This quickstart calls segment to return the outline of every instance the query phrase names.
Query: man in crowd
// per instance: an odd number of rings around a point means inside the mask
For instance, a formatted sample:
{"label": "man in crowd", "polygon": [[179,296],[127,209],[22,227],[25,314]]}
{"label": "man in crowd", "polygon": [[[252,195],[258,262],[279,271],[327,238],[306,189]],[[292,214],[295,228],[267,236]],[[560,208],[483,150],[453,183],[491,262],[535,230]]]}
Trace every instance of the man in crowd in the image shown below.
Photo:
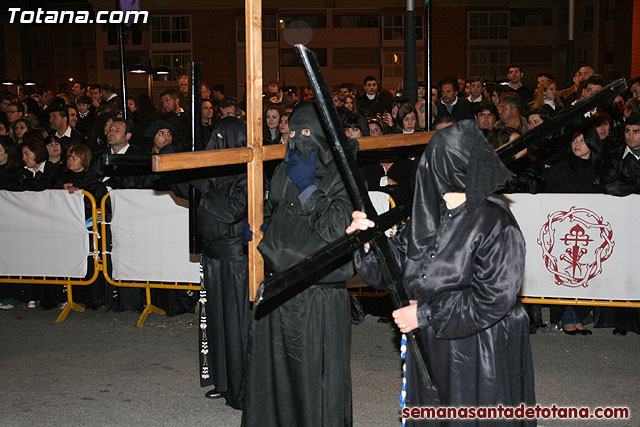
{"label": "man in crowd", "polygon": [[470,95],[466,98],[465,98],[468,102],[473,103],[481,102],[483,98],[482,97],[482,93],[484,85],[484,81],[482,77],[476,76],[469,79],[470,87]]}
{"label": "man in crowd", "polygon": [[69,119],[68,110],[63,108],[49,111],[49,122],[51,130],[58,139],[65,153],[66,153],[71,146],[83,143],[83,135],[77,130],[73,129],[69,124]]}
{"label": "man in crowd", "polygon": [[629,89],[634,99],[640,100],[640,77],[637,77],[629,81]]}
{"label": "man in crowd", "polygon": [[267,97],[275,97],[275,103],[280,104],[283,108],[287,108],[293,106],[293,101],[289,95],[283,93],[281,86],[275,81],[271,81],[268,85],[267,93]]}
{"label": "man in crowd", "polygon": [[213,120],[214,112],[214,107],[212,102],[207,99],[203,99],[202,103],[201,118],[201,142],[199,147],[196,147],[196,150],[203,150],[206,148],[211,135],[212,129]]}
{"label": "man in crowd", "polygon": [[624,131],[625,144],[624,149],[614,157],[611,167],[605,181],[605,192],[618,196],[625,196],[633,193],[640,194],[640,114],[634,113],[629,116],[625,122]]}
{"label": "man in crowd", "polygon": [[91,98],[92,102],[92,107],[94,110],[103,104],[102,94],[101,93],[102,89],[101,85],[97,84],[91,84],[88,86],[89,90],[89,97]]}
{"label": "man in crowd", "polygon": [[378,90],[378,82],[376,78],[370,75],[365,78],[363,82],[364,94],[360,95],[356,98],[358,106],[358,112],[366,117],[370,116],[372,108],[376,101]]}
{"label": "man in crowd", "polygon": [[73,84],[71,89],[72,91],[72,98],[71,100],[73,104],[76,104],[78,99],[80,96],[84,96],[87,88],[87,83],[82,81],[78,82],[78,81]]}
{"label": "man in crowd", "polygon": [[236,102],[229,98],[224,98],[218,105],[218,112],[216,120],[224,119],[225,117],[236,116]]}
{"label": "man in crowd", "polygon": [[498,148],[497,131],[494,126],[495,126],[496,118],[498,114],[495,105],[489,100],[485,100],[473,105],[474,111],[474,117],[477,124],[487,139],[494,148]]}
{"label": "man in crowd", "polygon": [[152,139],[153,143],[151,153],[154,154],[159,154],[163,148],[167,145],[171,144],[173,140],[173,126],[163,120],[159,120],[154,122],[150,127],[146,129],[144,136],[147,138]]}
{"label": "man in crowd", "polygon": [[161,108],[163,113],[174,113],[177,115],[182,115],[185,111],[182,107],[180,101],[180,95],[177,90],[171,89],[167,89],[161,93],[160,102],[161,100]]}
{"label": "man in crowd", "polygon": [[508,77],[507,87],[518,94],[522,101],[523,106],[532,100],[533,95],[531,90],[525,87],[522,82],[522,78],[524,77],[524,72],[522,71],[522,67],[518,64],[514,63],[509,65],[507,77]]}
{"label": "man in crowd", "polygon": [[44,89],[42,93],[42,98],[41,96],[42,103],[42,107],[43,111],[47,110],[47,109],[51,103],[54,97],[54,92],[50,89]]}
{"label": "man in crowd", "polygon": [[498,108],[498,112],[500,120],[495,124],[495,128],[498,132],[497,135],[498,143],[501,145],[509,141],[513,134],[516,133],[520,136],[527,132],[528,128],[526,119],[520,115],[520,110],[522,106],[522,101],[518,93],[508,92],[502,95],[501,95]]}
{"label": "man in crowd", "polygon": [[69,104],[67,104],[63,107],[67,110],[69,121],[69,125],[72,129],[76,129],[77,128],[78,118],[78,112],[76,106]]}
{"label": "man in crowd", "polygon": [[595,74],[596,74],[596,70],[592,66],[588,65],[583,65],[578,69],[574,75],[573,80],[573,85],[557,93],[565,100],[565,104],[570,104],[574,101],[579,97],[578,88],[580,84]]}
{"label": "man in crowd", "polygon": [[436,121],[439,117],[446,116],[450,116],[457,122],[462,120],[474,118],[471,109],[471,105],[458,96],[458,83],[454,77],[447,77],[439,83],[440,99],[435,102],[437,110]]}
{"label": "man in crowd", "polygon": [[201,86],[201,95],[202,99],[207,99],[211,100],[212,94],[211,88],[205,83],[204,82]]}
{"label": "man in crowd", "polygon": [[123,103],[121,99],[115,92],[113,85],[106,83],[102,85],[101,96],[104,104],[108,106],[114,114],[123,111]]}
{"label": "man in crowd", "polygon": [[213,102],[220,103],[224,98],[225,100],[225,89],[223,85],[219,84],[218,84],[213,87],[211,91],[211,96],[214,98],[210,98]]}
{"label": "man in crowd", "polygon": [[8,125],[10,126],[19,119],[23,118],[24,114],[24,106],[20,103],[16,102],[12,102],[7,106],[5,111],[7,119]]}
{"label": "man in crowd", "polygon": [[189,81],[189,77],[186,75],[180,75],[178,82],[178,87],[180,103],[181,107],[186,111],[190,111],[191,100],[189,93],[190,88]]}

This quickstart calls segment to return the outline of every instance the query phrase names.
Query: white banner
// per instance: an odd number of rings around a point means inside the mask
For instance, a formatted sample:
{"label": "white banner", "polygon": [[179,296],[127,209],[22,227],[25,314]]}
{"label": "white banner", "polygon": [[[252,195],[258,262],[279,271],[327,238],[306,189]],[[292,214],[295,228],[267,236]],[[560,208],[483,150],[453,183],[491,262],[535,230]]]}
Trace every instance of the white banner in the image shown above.
{"label": "white banner", "polygon": [[636,300],[640,300],[640,291],[634,271],[636,266],[640,233],[640,224],[637,220],[640,204],[640,196],[632,195],[623,198],[598,194],[542,194],[538,195],[512,194],[507,196],[511,209],[519,224],[525,239],[527,252],[524,284],[521,291],[522,296]]}
{"label": "white banner", "polygon": [[89,236],[85,223],[84,196],[79,192],[70,195],[67,190],[48,190],[39,192],[18,192],[0,191],[0,275],[17,276],[39,276],[84,278],[87,271],[87,257],[89,253]]}
{"label": "white banner", "polygon": [[113,266],[112,277],[117,280],[199,282],[199,263],[190,262],[189,246],[188,213],[187,202],[174,196],[172,192],[158,192],[151,190],[112,190],[110,194],[113,215],[111,220],[112,242],[111,262]]}

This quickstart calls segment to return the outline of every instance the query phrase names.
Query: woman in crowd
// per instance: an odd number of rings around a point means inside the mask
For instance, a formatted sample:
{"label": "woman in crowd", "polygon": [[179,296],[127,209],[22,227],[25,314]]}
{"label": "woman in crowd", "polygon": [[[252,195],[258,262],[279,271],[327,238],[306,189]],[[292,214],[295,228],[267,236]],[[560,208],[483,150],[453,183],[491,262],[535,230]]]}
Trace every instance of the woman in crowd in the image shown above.
{"label": "woman in crowd", "polygon": [[18,152],[21,156],[23,168],[21,175],[18,179],[17,188],[18,191],[40,191],[54,188],[58,175],[58,169],[47,161],[48,153],[42,140],[32,138],[24,140],[18,147]]}
{"label": "woman in crowd", "polygon": [[345,128],[345,133],[348,138],[355,139],[361,138],[363,136],[364,132],[362,125],[360,121],[357,116],[353,115],[349,115],[344,118],[343,122],[344,130]]}
{"label": "woman in crowd", "polygon": [[556,83],[552,80],[545,80],[539,87],[536,93],[536,97],[529,107],[532,109],[539,109],[544,111],[551,117],[552,117],[563,108],[563,103],[561,98],[558,94],[556,88]]}
{"label": "woman in crowd", "polygon": [[[91,151],[86,145],[75,145],[70,148],[66,154],[66,168],[61,174],[57,182],[56,188],[62,188],[72,193],[83,190],[91,193],[99,206],[102,199],[107,192],[106,186],[96,178],[96,176],[88,173],[92,158]],[[74,288],[74,299],[92,309],[104,304],[104,281],[97,280],[89,286],[82,286]],[[85,198],[85,218],[89,219],[92,215],[91,204],[88,198]],[[93,263],[91,257],[88,264],[87,278],[93,276]]]}
{"label": "woman in crowd", "polygon": [[411,103],[406,103],[401,105],[398,109],[396,117],[396,128],[395,133],[410,134],[415,132],[417,124],[417,115],[416,111],[414,107]]}
{"label": "woman in crowd", "polygon": [[62,147],[57,137],[53,135],[45,137],[45,146],[47,150],[48,156],[47,160],[52,167],[56,167],[58,170],[57,176],[64,170],[66,165],[64,161],[63,162],[64,155]]}
{"label": "woman in crowd", "polygon": [[25,133],[29,131],[34,129],[34,128],[30,120],[22,118],[18,120],[12,125],[11,132],[11,136],[16,146],[22,142]]}
{"label": "woman in crowd", "polygon": [[354,114],[358,114],[357,102],[354,96],[349,95],[345,97],[344,106],[344,107],[349,113]]}
{"label": "woman in crowd", "polygon": [[[603,193],[602,177],[604,173],[604,165],[601,148],[597,132],[590,128],[579,128],[572,133],[571,140],[571,147],[566,159],[546,171],[544,175],[546,182],[545,192],[550,193]],[[583,321],[591,307],[575,306],[577,307],[552,305],[550,323],[555,324],[561,321],[563,331],[569,335],[590,335],[592,332],[583,326]]]}
{"label": "woman in crowd", "polygon": [[106,111],[98,114],[96,119],[88,141],[88,145],[92,153],[92,156],[95,158],[107,148],[106,137],[107,131],[116,117],[110,112]]}
{"label": "woman in crowd", "polygon": [[495,85],[491,86],[489,90],[490,90],[489,95],[491,100],[497,108],[499,108],[500,100],[500,96],[510,91],[511,89],[506,86],[502,85]]}
{"label": "woman in crowd", "polygon": [[279,125],[278,129],[280,137],[279,143],[282,144],[286,144],[288,140],[289,136],[289,121],[290,113],[284,113],[282,117],[280,118]]}
{"label": "woman in crowd", "polygon": [[279,127],[279,123],[281,118],[283,114],[283,110],[279,105],[275,104],[271,104],[265,109],[265,114],[263,137],[265,145],[274,144],[280,143]]}
{"label": "woman in crowd", "polygon": [[0,136],[8,136],[9,132],[8,133],[7,127],[4,122],[1,122],[0,120]]}
{"label": "woman in crowd", "polygon": [[79,190],[85,190],[91,193],[98,204],[107,191],[105,186],[98,180],[88,174],[91,163],[92,157],[90,149],[86,146],[82,145],[73,145],[66,154],[66,168],[60,175],[56,187],[68,190],[72,193]]}
{"label": "woman in crowd", "polygon": [[375,119],[370,119],[368,122],[370,136],[382,136],[383,134],[383,126],[381,122],[379,120]]}
{"label": "woman in crowd", "polygon": [[623,145],[623,141],[614,138],[612,130],[612,120],[610,115],[606,112],[597,112],[590,117],[589,122],[590,127],[596,131],[600,144],[601,149],[603,156],[607,159],[612,155]]}

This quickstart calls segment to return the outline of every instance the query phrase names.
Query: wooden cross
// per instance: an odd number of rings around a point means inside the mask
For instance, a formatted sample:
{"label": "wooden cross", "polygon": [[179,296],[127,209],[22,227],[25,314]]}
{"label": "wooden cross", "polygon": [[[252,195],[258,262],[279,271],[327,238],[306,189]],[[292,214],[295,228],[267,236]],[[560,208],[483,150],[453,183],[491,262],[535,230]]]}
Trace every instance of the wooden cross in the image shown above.
{"label": "wooden cross", "polygon": [[[247,125],[247,147],[211,151],[179,153],[154,156],[152,162],[153,171],[160,172],[247,163],[248,180],[248,220],[253,232],[253,239],[249,244],[249,278],[250,298],[253,302],[258,287],[264,278],[264,263],[257,247],[263,235],[259,228],[263,221],[263,161],[283,159],[285,153],[286,145],[277,145],[263,146],[263,138],[262,89],[263,85],[262,70],[262,0],[245,0],[246,55]],[[422,145],[428,143],[433,131],[408,135],[389,135],[378,137],[359,138],[360,150],[379,150],[393,147]]]}

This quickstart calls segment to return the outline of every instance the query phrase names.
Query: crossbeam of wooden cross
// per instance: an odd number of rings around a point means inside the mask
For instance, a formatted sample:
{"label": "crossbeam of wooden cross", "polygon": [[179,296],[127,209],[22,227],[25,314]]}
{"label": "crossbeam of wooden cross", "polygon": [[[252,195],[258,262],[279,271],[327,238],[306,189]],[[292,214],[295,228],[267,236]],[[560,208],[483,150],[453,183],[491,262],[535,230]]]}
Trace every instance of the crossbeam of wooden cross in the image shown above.
{"label": "crossbeam of wooden cross", "polygon": [[[262,181],[263,173],[263,162],[283,159],[286,149],[285,145],[274,145],[262,146],[262,125],[259,126],[260,131],[251,138],[248,131],[252,126],[249,118],[247,127],[248,139],[248,148],[241,148],[157,155],[151,157],[153,172],[162,172],[247,163],[248,182],[254,182],[253,187],[249,183],[248,192],[249,223],[255,236],[249,246],[249,274],[250,300],[254,300],[258,287],[264,278],[262,259],[257,247],[262,237],[262,233],[259,228],[263,221],[263,185]],[[424,132],[407,135],[388,135],[377,137],[366,137],[358,139],[360,151],[382,150],[397,147],[407,147],[423,145],[427,144],[434,132]],[[254,137],[253,145],[249,142]],[[260,138],[259,143],[254,140]],[[253,117],[247,114],[248,118]]]}

